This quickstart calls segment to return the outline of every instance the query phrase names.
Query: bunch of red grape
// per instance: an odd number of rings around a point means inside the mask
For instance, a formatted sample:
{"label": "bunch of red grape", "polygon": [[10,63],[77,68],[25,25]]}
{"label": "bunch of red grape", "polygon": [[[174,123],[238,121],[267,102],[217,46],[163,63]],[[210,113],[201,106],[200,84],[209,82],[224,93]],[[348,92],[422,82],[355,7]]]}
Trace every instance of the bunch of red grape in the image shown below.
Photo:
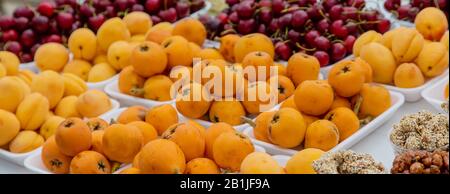
{"label": "bunch of red grape", "polygon": [[398,19],[413,22],[417,14],[423,9],[427,7],[435,7],[440,8],[446,15],[448,19],[448,0],[412,0],[407,4],[401,4],[401,0],[385,0],[384,5],[385,9],[389,11],[395,15]]}
{"label": "bunch of red grape", "polygon": [[382,17],[377,10],[371,10],[365,9],[365,0],[327,0],[322,3],[316,0],[262,0],[258,1],[252,0],[225,0],[230,7],[225,10],[216,17],[200,16],[200,20],[206,25],[209,30],[209,37],[213,39],[216,36],[222,36],[229,33],[237,33],[243,35],[257,32],[265,34],[271,38],[275,44],[277,57],[282,60],[287,60],[295,52],[304,52],[316,56],[323,66],[342,59],[352,52],[352,48],[355,40],[362,32],[373,30],[383,33],[390,29],[390,21]]}
{"label": "bunch of red grape", "polygon": [[86,0],[81,4],[76,0],[59,0],[51,1],[41,1],[35,9],[29,6],[22,6],[15,9],[12,16],[0,16],[0,50],[6,50],[14,53],[20,58],[23,63],[33,61],[34,53],[40,45],[49,42],[54,42],[65,43],[71,32],[82,27],[88,27],[95,32],[99,29],[103,22],[112,17],[122,17],[129,12],[136,11],[144,11],[150,14],[154,24],[164,21],[172,23],[191,14],[205,7],[205,0],[104,0]]}

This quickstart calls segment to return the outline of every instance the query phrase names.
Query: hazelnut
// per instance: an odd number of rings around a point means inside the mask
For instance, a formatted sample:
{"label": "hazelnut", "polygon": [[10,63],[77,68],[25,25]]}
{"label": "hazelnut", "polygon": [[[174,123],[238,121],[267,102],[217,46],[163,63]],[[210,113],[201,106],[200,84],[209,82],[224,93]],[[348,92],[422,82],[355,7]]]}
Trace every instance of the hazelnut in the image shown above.
{"label": "hazelnut", "polygon": [[413,163],[410,167],[410,172],[413,174],[422,174],[424,169],[424,165],[422,163],[417,162]]}
{"label": "hazelnut", "polygon": [[433,153],[432,160],[432,164],[437,166],[439,167],[443,166],[443,160],[442,156],[436,153],[434,155]]}
{"label": "hazelnut", "polygon": [[434,174],[440,174],[440,168],[439,167],[435,165],[431,165],[430,168],[431,173]]}
{"label": "hazelnut", "polygon": [[428,166],[432,165],[432,158],[428,157],[427,157],[423,159],[422,158],[422,162],[425,166],[430,167]]}
{"label": "hazelnut", "polygon": [[443,160],[444,158],[443,162],[444,160],[444,167],[448,169],[449,167],[449,155],[447,154],[448,155],[444,155]]}

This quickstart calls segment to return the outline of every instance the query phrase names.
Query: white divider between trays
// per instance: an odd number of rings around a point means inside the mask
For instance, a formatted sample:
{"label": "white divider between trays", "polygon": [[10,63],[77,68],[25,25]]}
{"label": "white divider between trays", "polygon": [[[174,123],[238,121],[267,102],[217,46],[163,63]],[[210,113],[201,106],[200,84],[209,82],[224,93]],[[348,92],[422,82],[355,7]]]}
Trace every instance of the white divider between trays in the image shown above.
{"label": "white divider between trays", "polygon": [[22,70],[29,70],[35,73],[38,73],[39,71],[39,70],[36,65],[35,62],[31,62],[27,63],[23,63],[19,65],[19,69]]}
{"label": "white divider between trays", "polygon": [[117,73],[116,75],[106,80],[99,82],[87,82],[87,85],[89,89],[96,89],[104,91],[105,87],[110,83],[115,81],[118,80],[119,75]]}
{"label": "white divider between trays", "polygon": [[291,157],[290,156],[282,155],[273,155],[272,158],[277,161],[278,164],[283,167],[286,167],[287,162],[288,162]]}
{"label": "white divider between trays", "polygon": [[[41,147],[38,148],[32,151],[25,153],[13,153],[3,149],[0,149],[0,158],[11,162],[21,166],[23,166],[26,159],[27,158],[35,153],[40,155],[41,151]],[[113,99],[110,99],[112,107],[111,108],[109,111],[103,114],[104,115],[111,113],[120,108],[120,103],[117,101]],[[37,131],[39,130],[38,128]]]}
{"label": "white divider between trays", "polygon": [[447,84],[449,84],[449,79],[448,75],[444,78],[421,92],[422,97],[437,110],[442,113],[445,113],[441,107],[441,105],[445,102],[444,95],[444,91]]}
{"label": "white divider between trays", "polygon": [[[377,117],[369,123],[361,128],[351,136],[342,142],[337,145],[329,151],[335,151],[349,148],[371,133],[379,127],[390,119],[400,107],[404,104],[405,100],[404,96],[397,92],[390,91],[391,97],[391,107],[383,113]],[[251,138],[252,141],[257,145],[264,147],[269,154],[280,155],[292,155],[296,153],[303,148],[300,147],[294,149],[290,149],[282,148],[273,144],[265,142],[255,139],[253,132],[253,127],[249,127],[244,130],[244,134]]]}
{"label": "white divider between trays", "polygon": [[148,108],[160,105],[167,104],[173,104],[175,100],[165,101],[157,101],[136,97],[121,93],[118,88],[118,80],[116,79],[107,84],[105,88],[105,91],[108,95],[117,100],[124,106],[129,106],[138,105],[143,106]]}

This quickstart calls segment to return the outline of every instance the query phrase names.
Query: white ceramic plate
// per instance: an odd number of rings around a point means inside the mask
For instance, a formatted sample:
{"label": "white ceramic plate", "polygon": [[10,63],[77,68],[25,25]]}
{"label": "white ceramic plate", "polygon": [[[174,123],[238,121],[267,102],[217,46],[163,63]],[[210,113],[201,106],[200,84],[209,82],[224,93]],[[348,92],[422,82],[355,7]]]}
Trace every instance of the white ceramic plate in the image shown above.
{"label": "white ceramic plate", "polygon": [[[31,155],[38,152],[40,153],[41,147],[38,148],[34,150],[26,153],[13,153],[3,149],[0,149],[0,158],[11,162],[22,166],[24,165],[24,160]],[[120,108],[120,103],[113,99],[109,99],[111,100],[112,108],[107,112],[103,115],[111,113]]]}
{"label": "white ceramic plate", "polygon": [[447,77],[446,77],[438,82],[429,87],[424,90],[423,90],[421,94],[424,99],[435,108],[442,113],[445,113],[441,107],[441,104],[445,102],[444,95],[444,91],[447,84],[449,84],[449,78],[447,74]]}
{"label": "white ceramic plate", "polygon": [[[404,104],[405,99],[403,95],[397,92],[390,91],[392,104],[390,108],[366,125],[364,126],[351,136],[344,141],[340,143],[329,151],[335,151],[349,148],[371,133],[376,129],[387,121],[393,116],[400,106]],[[244,130],[244,134],[250,137],[253,142],[257,145],[264,147],[269,154],[280,155],[292,155],[298,152],[301,148],[301,147],[294,149],[290,149],[282,148],[278,146],[258,140],[254,138],[253,129],[252,127],[249,127]]]}

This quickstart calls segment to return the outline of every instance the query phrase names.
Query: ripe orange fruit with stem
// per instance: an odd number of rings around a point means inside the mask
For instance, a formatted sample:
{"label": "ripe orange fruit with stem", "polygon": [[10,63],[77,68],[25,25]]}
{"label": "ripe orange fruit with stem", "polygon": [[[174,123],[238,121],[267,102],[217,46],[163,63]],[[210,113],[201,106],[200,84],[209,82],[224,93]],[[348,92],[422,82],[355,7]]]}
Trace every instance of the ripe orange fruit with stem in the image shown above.
{"label": "ripe orange fruit with stem", "polygon": [[290,108],[282,108],[273,115],[270,121],[267,132],[268,138],[271,142],[275,144],[284,148],[291,148],[295,147],[299,145],[303,142],[305,136],[306,128],[306,124],[301,113],[294,109]]}
{"label": "ripe orange fruit with stem", "polygon": [[360,92],[362,86],[365,81],[365,77],[364,72],[360,65],[352,61],[348,60],[343,60],[345,61],[341,61],[333,66],[328,75],[328,83],[332,86],[334,90],[339,96],[346,97],[350,97],[355,95]]}
{"label": "ripe orange fruit with stem", "polygon": [[185,172],[186,166],[186,161],[183,152],[179,146],[175,143],[169,140],[163,139],[158,139],[152,141],[148,143],[143,147],[141,152],[139,156],[139,167],[142,174],[181,174]]}
{"label": "ripe orange fruit with stem", "polygon": [[[147,42],[149,41],[138,44],[132,51],[130,59],[130,63],[134,68],[135,73],[145,78],[150,77],[156,74],[162,73],[166,68],[168,61],[166,53],[160,45],[153,42]],[[149,61],[152,61],[150,66]]]}
{"label": "ripe orange fruit with stem", "polygon": [[143,93],[139,92],[136,92],[143,88],[145,81],[145,79],[140,76],[135,72],[133,67],[131,66],[126,66],[119,74],[118,87],[120,92],[130,95],[138,97],[143,97]]}
{"label": "ripe orange fruit with stem", "polygon": [[147,108],[146,108],[142,106],[136,106],[138,105],[129,107],[122,112],[117,119],[117,122],[123,124],[127,124],[134,121],[145,121],[145,116],[147,112]]}
{"label": "ripe orange fruit with stem", "polygon": [[156,106],[148,110],[145,119],[146,122],[151,124],[158,132],[159,135],[162,135],[167,129],[169,127],[174,124],[178,123],[178,114],[175,108],[169,104],[165,104],[165,105]]}
{"label": "ripe orange fruit with stem", "polygon": [[55,136],[56,143],[63,154],[70,156],[74,156],[83,151],[89,150],[92,144],[92,138],[91,131],[87,125],[84,121],[78,118],[68,118],[62,123],[61,123],[56,131]]}
{"label": "ripe orange fruit with stem", "polygon": [[242,120],[241,117],[245,116],[246,112],[243,106],[240,102],[235,99],[229,100],[224,99],[220,101],[214,101],[211,106],[209,112],[209,117],[211,121],[215,123],[220,122],[224,122],[229,124],[233,126],[242,124]]}
{"label": "ripe orange fruit with stem", "polygon": [[179,112],[185,116],[193,119],[201,117],[207,113],[211,105],[211,101],[207,92],[204,87],[200,84],[194,82],[181,88],[176,98],[176,107]]}
{"label": "ripe orange fruit with stem", "polygon": [[186,164],[186,167],[185,174],[219,174],[221,173],[219,168],[215,163],[213,160],[206,158],[197,158],[190,161]]}
{"label": "ripe orange fruit with stem", "polygon": [[263,34],[257,33],[252,33],[254,34],[249,34],[242,37],[238,39],[234,45],[233,52],[235,58],[235,62],[242,62],[245,56],[250,53],[253,52],[258,51],[265,52],[271,56],[271,58],[274,58],[275,53],[274,46],[270,38]]}
{"label": "ripe orange fruit with stem", "polygon": [[[260,51],[257,51],[249,53],[243,58],[242,63],[244,70],[249,67],[251,67],[255,68],[255,73],[257,73],[253,76],[249,76],[249,74],[244,74],[245,78],[249,80],[250,81],[258,81],[256,80],[263,81],[270,77],[270,67],[273,66],[273,60],[272,56],[265,52]],[[260,71],[261,67],[265,75],[266,76],[260,75]],[[261,79],[260,76],[264,76]]]}
{"label": "ripe orange fruit with stem", "polygon": [[273,84],[271,83],[278,79],[278,83],[274,84],[277,86],[278,92],[278,102],[282,102],[284,101],[291,96],[292,96],[295,90],[295,88],[294,84],[288,77],[279,75],[280,76],[275,77],[271,77],[268,81],[269,84]]}
{"label": "ripe orange fruit with stem", "polygon": [[161,137],[172,141],[176,143],[180,147],[184,154],[186,161],[190,161],[196,158],[200,158],[204,156],[205,150],[205,138],[196,127],[188,123],[180,123],[171,126],[163,133]]}
{"label": "ripe orange fruit with stem", "polygon": [[317,58],[314,57],[306,54],[300,53],[296,53],[289,58],[288,63],[286,70],[287,77],[288,77],[292,80],[295,85],[296,86],[307,80],[317,80],[319,76],[320,70],[320,64]]}
{"label": "ripe orange fruit with stem", "polygon": [[207,32],[205,26],[197,19],[188,18],[186,19],[180,20],[180,21],[176,23],[173,29],[172,34],[182,36],[188,40],[188,41],[196,43],[198,45],[202,46],[206,38],[207,34]]}
{"label": "ripe orange fruit with stem", "polygon": [[141,149],[144,143],[144,139],[141,131],[136,127],[127,125],[119,124],[114,124],[105,129],[102,141],[102,145],[103,151],[107,157],[111,160],[124,163],[128,163],[132,162],[135,156]]}
{"label": "ripe orange fruit with stem", "polygon": [[111,172],[111,168],[108,160],[101,154],[97,152],[93,151],[83,151],[75,156],[72,160],[70,164],[70,173],[73,174],[110,174]]}
{"label": "ripe orange fruit with stem", "polygon": [[42,148],[41,156],[42,162],[47,169],[53,173],[60,174],[65,174],[69,172],[69,168],[72,158],[62,153],[56,143],[55,138],[54,136],[51,136],[44,144]]}
{"label": "ripe orange fruit with stem", "polygon": [[309,125],[306,131],[305,140],[304,144],[305,148],[316,148],[325,151],[327,151],[331,149],[336,146],[339,142],[340,136],[339,131],[337,127],[333,122],[326,120],[318,120],[313,123]]}
{"label": "ripe orange fruit with stem", "polygon": [[239,171],[242,162],[248,154],[254,152],[254,147],[249,138],[246,136],[238,132],[226,132],[218,136],[215,141],[213,147],[213,155],[214,159],[219,167],[235,172]]}
{"label": "ripe orange fruit with stem", "polygon": [[308,81],[303,82],[299,85],[294,93],[294,100],[297,107],[301,112],[305,113],[310,115],[317,116],[324,114],[329,110],[333,102],[334,98],[334,93],[332,87],[325,81],[318,80],[314,81]]}
{"label": "ripe orange fruit with stem", "polygon": [[205,135],[205,146],[206,144],[205,154],[208,158],[213,159],[214,159],[213,155],[213,147],[214,143],[218,136],[219,136],[223,133],[228,132],[234,132],[235,130],[232,126],[226,123],[220,122],[219,123],[215,123],[213,124],[206,130]]}
{"label": "ripe orange fruit with stem", "polygon": [[334,123],[337,127],[339,131],[339,142],[343,141],[352,135],[357,131],[360,129],[360,123],[359,119],[355,113],[351,109],[344,107],[340,107],[330,111],[325,117],[324,119],[328,120]]}

